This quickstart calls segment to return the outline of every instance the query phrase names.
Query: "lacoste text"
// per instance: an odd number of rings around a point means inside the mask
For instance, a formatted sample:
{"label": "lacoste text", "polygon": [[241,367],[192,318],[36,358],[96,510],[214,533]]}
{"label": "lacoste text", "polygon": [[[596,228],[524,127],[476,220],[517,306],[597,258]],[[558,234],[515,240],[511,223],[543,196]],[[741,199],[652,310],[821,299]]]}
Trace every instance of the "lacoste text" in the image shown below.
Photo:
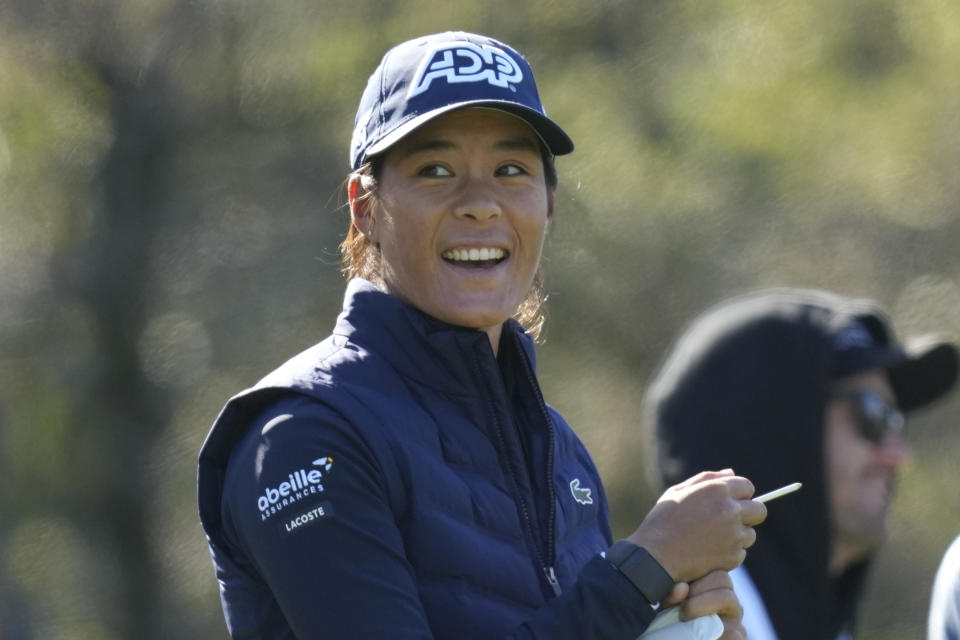
{"label": "lacoste text", "polygon": [[324,507],[320,506],[291,519],[285,526],[287,532],[291,532],[297,528],[325,515]]}

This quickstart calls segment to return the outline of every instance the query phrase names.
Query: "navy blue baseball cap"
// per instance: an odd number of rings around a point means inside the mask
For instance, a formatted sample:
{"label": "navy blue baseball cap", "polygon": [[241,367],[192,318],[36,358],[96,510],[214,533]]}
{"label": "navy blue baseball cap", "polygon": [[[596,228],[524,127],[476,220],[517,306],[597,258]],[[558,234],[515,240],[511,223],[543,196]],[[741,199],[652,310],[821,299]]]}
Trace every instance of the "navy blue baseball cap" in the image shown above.
{"label": "navy blue baseball cap", "polygon": [[552,155],[570,154],[574,147],[572,140],[555,122],[548,118],[541,102],[532,70],[522,55],[509,46],[490,37],[464,32],[446,32],[420,37],[400,44],[388,51],[369,80],[360,102],[351,143],[351,166],[355,171],[372,156],[382,152],[425,123],[448,112],[465,107],[483,107],[501,110],[525,120],[538,134]]}

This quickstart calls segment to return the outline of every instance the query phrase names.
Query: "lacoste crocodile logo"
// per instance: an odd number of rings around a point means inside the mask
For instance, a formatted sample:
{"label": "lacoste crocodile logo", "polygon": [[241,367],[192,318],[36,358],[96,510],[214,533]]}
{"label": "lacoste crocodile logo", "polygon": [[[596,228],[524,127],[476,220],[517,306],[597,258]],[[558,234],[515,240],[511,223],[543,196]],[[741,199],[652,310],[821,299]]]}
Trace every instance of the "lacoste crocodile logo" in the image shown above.
{"label": "lacoste crocodile logo", "polygon": [[589,505],[594,503],[591,495],[592,491],[590,488],[581,488],[579,478],[571,479],[570,486],[571,492],[576,502],[583,505]]}

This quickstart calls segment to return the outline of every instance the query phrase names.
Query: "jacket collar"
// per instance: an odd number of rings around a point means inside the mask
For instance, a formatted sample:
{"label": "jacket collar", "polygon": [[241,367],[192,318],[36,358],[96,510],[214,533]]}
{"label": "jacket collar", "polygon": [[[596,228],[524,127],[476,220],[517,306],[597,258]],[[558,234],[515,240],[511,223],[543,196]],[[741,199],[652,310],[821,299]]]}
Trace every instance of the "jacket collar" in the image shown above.
{"label": "jacket collar", "polygon": [[[497,363],[486,333],[480,330],[448,324],[430,316],[397,298],[382,291],[369,281],[357,277],[348,283],[342,310],[333,332],[335,338],[344,339],[385,359],[403,375],[425,385],[453,394],[472,393],[478,365],[484,373]],[[513,318],[505,321],[501,338],[501,349],[522,349],[530,362],[534,364],[532,340]]]}

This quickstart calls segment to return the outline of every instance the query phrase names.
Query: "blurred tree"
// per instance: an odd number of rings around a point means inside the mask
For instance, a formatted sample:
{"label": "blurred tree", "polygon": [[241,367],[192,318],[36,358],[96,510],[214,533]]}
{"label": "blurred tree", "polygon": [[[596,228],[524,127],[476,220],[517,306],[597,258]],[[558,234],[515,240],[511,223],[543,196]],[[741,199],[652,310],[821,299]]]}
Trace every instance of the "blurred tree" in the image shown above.
{"label": "blurred tree", "polygon": [[[960,333],[960,183],[954,178],[960,159],[960,8],[941,0],[816,0],[812,2],[549,0],[434,3],[423,0],[338,0],[259,3],[242,0],[2,0],[0,9],[0,483],[0,638],[222,637],[225,632],[194,498],[196,455],[209,424],[227,397],[327,332],[339,309],[343,283],[337,269],[337,245],[348,223],[338,195],[357,100],[372,69],[389,46],[414,35],[451,28],[491,33],[529,54],[550,113],[574,136],[578,151],[560,160],[558,211],[546,255],[550,315],[539,360],[546,392],[582,434],[607,479],[617,531],[632,527],[657,494],[646,479],[637,426],[643,384],[683,325],[714,301],[755,287],[779,285],[819,286],[877,299],[891,308],[898,328]],[[861,636],[882,640],[920,635],[930,579],[941,551],[960,524],[960,501],[945,485],[960,438],[952,427],[960,404],[955,401],[918,420],[916,465],[905,472],[891,541],[873,582]]]}

